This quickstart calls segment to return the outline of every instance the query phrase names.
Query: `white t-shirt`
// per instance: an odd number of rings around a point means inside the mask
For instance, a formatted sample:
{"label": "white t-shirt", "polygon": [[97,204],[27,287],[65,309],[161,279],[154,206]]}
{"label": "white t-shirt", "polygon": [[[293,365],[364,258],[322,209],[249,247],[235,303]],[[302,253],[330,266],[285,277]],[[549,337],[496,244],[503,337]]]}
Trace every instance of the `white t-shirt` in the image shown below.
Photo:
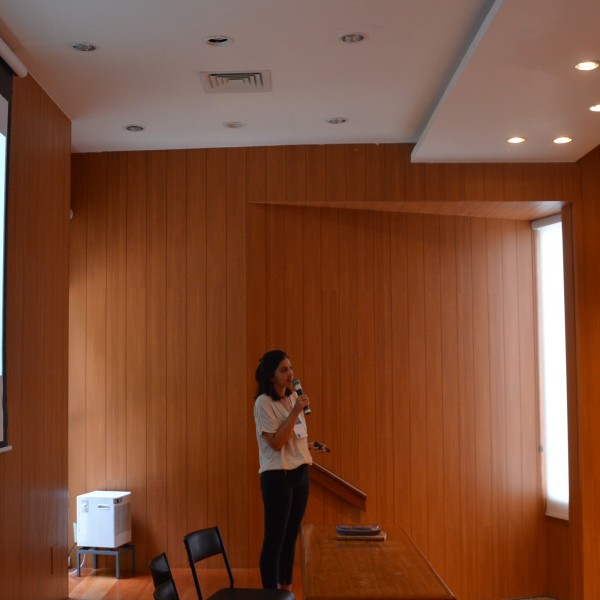
{"label": "white t-shirt", "polygon": [[[270,470],[292,470],[303,464],[312,464],[312,457],[308,448],[308,436],[305,417],[303,411],[298,415],[292,436],[280,450],[274,450],[262,434],[267,433],[275,433],[281,424],[287,418],[289,413],[280,401],[274,401],[265,393],[256,398],[254,409],[254,414],[256,426],[256,433],[259,451],[259,473]],[[298,395],[294,392],[290,397],[293,405]]]}

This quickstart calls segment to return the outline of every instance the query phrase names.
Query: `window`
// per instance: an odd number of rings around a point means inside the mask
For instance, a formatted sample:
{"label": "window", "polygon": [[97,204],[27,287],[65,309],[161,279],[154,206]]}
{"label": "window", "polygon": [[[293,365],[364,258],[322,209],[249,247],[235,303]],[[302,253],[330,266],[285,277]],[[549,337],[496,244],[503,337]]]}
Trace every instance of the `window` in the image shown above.
{"label": "window", "polygon": [[566,357],[562,225],[559,215],[552,217],[533,222],[537,247],[537,264],[539,367],[542,456],[547,515],[568,520],[569,499]]}
{"label": "window", "polygon": [[13,74],[24,78],[27,74],[27,69],[0,37],[0,350],[1,354],[0,359],[0,453],[9,451],[8,420],[6,390],[6,340],[4,335],[5,315],[5,295],[4,284],[5,280],[6,220],[6,208],[10,158],[9,149],[12,82]]}
{"label": "window", "polygon": [[2,354],[0,358],[0,452],[10,449],[8,442],[8,417],[6,409],[5,378],[4,366],[5,352],[5,342],[3,333],[4,323],[4,276],[5,272],[4,263],[5,237],[5,207],[6,175],[8,152],[8,145],[7,141],[9,129],[9,104],[11,88],[12,72],[1,59],[0,62],[0,350]]}

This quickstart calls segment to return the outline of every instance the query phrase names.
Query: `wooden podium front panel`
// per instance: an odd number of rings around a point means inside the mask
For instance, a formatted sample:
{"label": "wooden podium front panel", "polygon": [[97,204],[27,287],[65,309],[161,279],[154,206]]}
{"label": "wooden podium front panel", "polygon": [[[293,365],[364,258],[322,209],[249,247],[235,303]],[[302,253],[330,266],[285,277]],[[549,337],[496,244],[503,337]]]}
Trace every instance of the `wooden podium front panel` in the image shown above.
{"label": "wooden podium front panel", "polygon": [[456,599],[439,576],[404,531],[399,527],[382,528],[387,534],[386,541],[365,541],[338,539],[334,526],[312,525],[302,525],[301,537],[303,592],[304,600],[452,600]]}

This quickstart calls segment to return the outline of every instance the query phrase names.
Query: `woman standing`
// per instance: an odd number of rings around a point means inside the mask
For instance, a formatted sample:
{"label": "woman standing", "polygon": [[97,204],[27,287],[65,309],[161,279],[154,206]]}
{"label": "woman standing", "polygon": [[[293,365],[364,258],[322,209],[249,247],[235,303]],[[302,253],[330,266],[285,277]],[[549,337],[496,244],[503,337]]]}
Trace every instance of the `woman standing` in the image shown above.
{"label": "woman standing", "polygon": [[308,500],[309,488],[309,465],[313,463],[310,451],[314,446],[308,439],[304,408],[310,404],[305,393],[299,396],[292,389],[293,372],[291,362],[282,350],[273,350],[263,354],[256,371],[257,391],[254,408],[254,413],[259,453],[261,489],[264,507],[264,537],[260,560],[261,579],[264,588],[291,590],[296,540]]}

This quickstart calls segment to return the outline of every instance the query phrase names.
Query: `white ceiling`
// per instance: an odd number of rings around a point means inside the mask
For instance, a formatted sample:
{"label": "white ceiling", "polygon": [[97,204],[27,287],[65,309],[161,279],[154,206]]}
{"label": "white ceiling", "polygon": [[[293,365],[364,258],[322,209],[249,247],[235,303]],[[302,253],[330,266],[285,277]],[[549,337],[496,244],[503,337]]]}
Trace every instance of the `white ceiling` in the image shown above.
{"label": "white ceiling", "polygon": [[[600,143],[600,114],[589,111],[589,105],[600,103],[600,70],[582,73],[572,67],[579,60],[600,58],[600,0],[0,0],[0,36],[72,122],[72,148],[76,152],[268,145],[359,143],[416,143],[412,160],[420,162],[567,162],[576,160]],[[206,94],[199,75],[203,71],[249,71],[270,70],[273,86],[270,92]],[[358,44],[343,44],[338,37],[348,32],[363,32],[367,38]],[[231,36],[233,43],[220,47],[208,46],[203,39],[216,35]],[[97,44],[96,52],[76,52],[71,44],[83,41]],[[527,142],[518,146],[506,144],[506,138],[516,134],[526,136]],[[562,134],[574,138],[570,144],[556,145],[552,140]],[[144,125],[144,131],[132,134],[123,128],[130,123]],[[344,116],[349,121],[340,125],[327,124],[326,118]],[[227,129],[223,122],[245,122],[243,128]]]}

